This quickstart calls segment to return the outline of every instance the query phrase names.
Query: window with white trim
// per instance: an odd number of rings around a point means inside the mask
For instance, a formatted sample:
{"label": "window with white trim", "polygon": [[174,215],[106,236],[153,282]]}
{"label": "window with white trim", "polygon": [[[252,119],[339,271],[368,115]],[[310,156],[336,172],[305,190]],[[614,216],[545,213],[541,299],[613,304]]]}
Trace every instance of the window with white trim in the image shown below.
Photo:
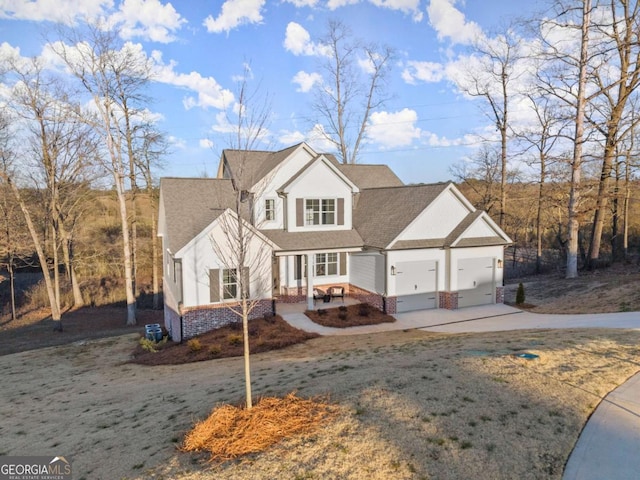
{"label": "window with white trim", "polygon": [[315,255],[315,277],[321,276],[336,275],[338,274],[338,253],[320,253]]}
{"label": "window with white trim", "polygon": [[335,225],[336,211],[336,204],[335,199],[305,199],[305,225]]}
{"label": "window with white trim", "polygon": [[238,298],[238,280],[236,272],[236,269],[223,269],[222,281],[223,293],[223,299],[234,299]]}
{"label": "window with white trim", "polygon": [[266,199],[265,202],[265,220],[268,221],[274,221],[276,218],[275,203],[275,199]]}

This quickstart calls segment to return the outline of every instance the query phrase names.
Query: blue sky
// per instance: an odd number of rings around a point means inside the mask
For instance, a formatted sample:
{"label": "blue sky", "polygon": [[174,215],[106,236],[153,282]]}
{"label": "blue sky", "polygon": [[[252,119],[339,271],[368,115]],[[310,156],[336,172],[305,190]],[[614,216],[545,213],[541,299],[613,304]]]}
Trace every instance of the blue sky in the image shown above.
{"label": "blue sky", "polygon": [[[54,21],[66,23],[101,16],[116,24],[123,39],[141,45],[145,55],[154,59],[157,74],[149,92],[156,100],[148,107],[159,119],[158,127],[168,135],[173,148],[161,176],[214,176],[221,150],[228,146],[228,134],[223,132],[225,114],[233,108],[233,97],[237,90],[236,77],[242,74],[245,62],[250,64],[252,79],[249,83],[271,97],[273,110],[265,149],[280,149],[310,138],[314,117],[311,107],[311,93],[300,79],[317,79],[319,58],[316,40],[326,31],[327,18],[338,19],[350,27],[355,38],[387,45],[395,49],[398,57],[391,70],[389,86],[393,98],[372,117],[372,135],[361,152],[360,163],[386,163],[407,183],[451,180],[450,166],[473,154],[483,141],[477,135],[491,136],[491,122],[483,115],[479,103],[463,96],[454,83],[456,69],[463,67],[471,38],[480,35],[489,36],[516,15],[527,15],[542,7],[542,3],[495,0],[305,0],[229,0],[225,1],[177,0],[171,3],[158,0],[0,0],[0,43],[3,51],[18,51],[24,58],[43,54],[45,32],[50,31]],[[311,144],[323,151],[322,144]]]}

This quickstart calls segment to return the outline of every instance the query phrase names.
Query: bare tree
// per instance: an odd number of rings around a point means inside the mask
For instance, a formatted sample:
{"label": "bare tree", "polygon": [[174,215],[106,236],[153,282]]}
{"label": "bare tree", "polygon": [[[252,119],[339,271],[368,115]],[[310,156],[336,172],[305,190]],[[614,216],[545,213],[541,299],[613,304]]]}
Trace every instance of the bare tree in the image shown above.
{"label": "bare tree", "polygon": [[390,47],[381,47],[374,45],[362,45],[352,37],[352,31],[341,21],[332,20],[328,24],[326,36],[321,40],[329,52],[321,66],[324,73],[325,81],[316,87],[313,109],[323,123],[323,127],[320,131],[324,138],[334,145],[342,163],[357,163],[361,147],[367,135],[367,128],[371,113],[384,104],[386,100],[386,81],[395,53]]}
{"label": "bare tree", "polygon": [[472,158],[455,164],[451,167],[450,171],[457,183],[463,183],[467,188],[469,197],[477,208],[485,211],[490,214],[500,204],[500,182],[501,174],[500,151],[485,145],[483,145]]}
{"label": "bare tree", "polygon": [[240,84],[235,109],[237,118],[228,122],[234,126],[230,143],[240,156],[240,161],[234,163],[235,167],[226,172],[233,188],[233,209],[220,216],[223,240],[217,241],[212,238],[213,249],[224,267],[223,289],[226,296],[238,299],[238,303],[229,307],[242,321],[243,332],[246,409],[252,409],[252,396],[248,321],[252,312],[260,303],[260,293],[266,286],[250,289],[250,285],[266,280],[271,281],[271,274],[264,270],[271,265],[271,251],[256,229],[252,197],[261,192],[252,192],[248,190],[255,180],[249,176],[248,156],[250,151],[255,149],[266,132],[271,110],[268,100],[258,96],[258,92],[250,92],[247,85],[248,71],[247,66]]}
{"label": "bare tree", "polygon": [[74,29],[63,33],[62,37],[70,44],[59,42],[53,44],[53,48],[70,70],[80,81],[92,98],[94,107],[97,114],[91,125],[99,130],[104,141],[109,161],[104,165],[113,177],[114,185],[117,196],[122,230],[124,271],[127,308],[127,325],[136,324],[136,307],[134,270],[126,191],[127,181],[131,181],[132,154],[131,147],[131,126],[137,111],[130,106],[144,98],[143,92],[149,80],[150,70],[148,61],[130,46],[122,44],[116,33],[95,25],[89,27],[83,32]]}
{"label": "bare tree", "polygon": [[504,33],[493,38],[477,38],[473,45],[474,53],[471,57],[477,61],[470,62],[470,67],[465,76],[459,78],[456,82],[459,89],[469,96],[482,98],[486,103],[485,113],[494,124],[500,136],[500,193],[498,222],[500,226],[504,228],[507,197],[506,193],[508,162],[508,147],[510,123],[510,102],[517,93],[514,86],[518,77],[523,73],[518,71],[518,63],[521,59],[520,44],[520,38],[512,28],[507,28]]}
{"label": "bare tree", "polygon": [[541,273],[542,269],[543,245],[543,217],[546,210],[546,186],[549,166],[555,161],[558,147],[564,137],[564,130],[567,125],[567,119],[558,116],[557,102],[551,96],[528,93],[527,97],[535,116],[536,123],[516,133],[519,142],[524,146],[524,153],[532,152],[532,158],[527,162],[531,165],[537,165],[539,169],[537,181],[538,185],[535,229],[536,227],[536,273]]}
{"label": "bare tree", "polygon": [[602,235],[610,190],[611,176],[620,140],[632,129],[634,125],[624,124],[625,119],[629,117],[628,105],[630,98],[640,85],[640,2],[631,0],[608,0],[607,21],[595,23],[595,30],[599,40],[598,48],[603,51],[603,63],[608,67],[594,70],[593,75],[599,96],[592,100],[596,107],[589,119],[603,137],[604,147],[602,165],[587,262],[589,268],[595,267],[600,253]]}

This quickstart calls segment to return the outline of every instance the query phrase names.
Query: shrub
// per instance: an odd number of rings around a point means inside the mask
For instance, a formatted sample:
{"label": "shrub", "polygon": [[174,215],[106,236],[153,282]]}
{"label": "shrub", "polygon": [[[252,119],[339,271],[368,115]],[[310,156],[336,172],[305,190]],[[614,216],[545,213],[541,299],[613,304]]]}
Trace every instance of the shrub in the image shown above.
{"label": "shrub", "polygon": [[519,283],[518,288],[516,293],[516,297],[515,301],[517,305],[522,305],[525,301],[525,293],[523,283]]}
{"label": "shrub", "polygon": [[276,316],[271,313],[266,313],[264,316],[264,320],[268,323],[273,324],[276,322]]}
{"label": "shrub", "polygon": [[241,345],[243,341],[243,336],[241,335],[235,334],[232,334],[228,335],[227,339],[230,345],[236,346]]}
{"label": "shrub", "polygon": [[370,313],[369,306],[368,304],[361,304],[359,307],[358,311],[358,315],[364,317],[368,317]]}
{"label": "shrub", "polygon": [[342,305],[338,307],[339,311],[344,312],[348,311],[347,310],[347,307],[344,305]]}
{"label": "shrub", "polygon": [[156,348],[156,342],[145,337],[141,337],[139,341],[139,343],[144,350],[154,353],[158,351]]}
{"label": "shrub", "polygon": [[318,309],[317,312],[320,315],[325,315],[329,312],[325,309]]}
{"label": "shrub", "polygon": [[346,320],[348,316],[348,315],[346,311],[341,311],[338,313],[338,317],[342,320]]}
{"label": "shrub", "polygon": [[218,345],[211,345],[209,348],[209,353],[214,356],[215,356],[221,353],[221,347]]}
{"label": "shrub", "polygon": [[248,332],[249,336],[255,337],[258,336],[259,332],[259,328],[258,325],[250,322],[248,326]]}
{"label": "shrub", "polygon": [[202,349],[202,345],[199,339],[195,338],[190,340],[187,343],[187,345],[190,350],[190,351],[195,352],[199,351]]}

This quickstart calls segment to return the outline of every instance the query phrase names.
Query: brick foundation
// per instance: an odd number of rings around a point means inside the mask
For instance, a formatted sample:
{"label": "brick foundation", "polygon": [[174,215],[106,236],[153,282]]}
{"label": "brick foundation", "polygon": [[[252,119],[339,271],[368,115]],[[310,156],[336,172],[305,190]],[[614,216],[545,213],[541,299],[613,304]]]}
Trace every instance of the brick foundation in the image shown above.
{"label": "brick foundation", "polygon": [[504,302],[504,286],[498,286],[500,287],[496,287],[496,296],[495,300],[497,304],[503,304]]}
{"label": "brick foundation", "polygon": [[444,309],[453,310],[458,309],[458,292],[454,292],[440,291],[439,294],[439,308]]}
{"label": "brick foundation", "polygon": [[[188,339],[203,333],[241,321],[240,316],[229,308],[234,304],[225,304],[223,305],[216,305],[193,308],[185,308],[183,312],[182,323],[182,340]],[[273,304],[271,299],[264,299],[257,302],[249,316],[249,320],[262,317],[266,314],[273,314]],[[172,338],[180,337],[180,325]]]}

